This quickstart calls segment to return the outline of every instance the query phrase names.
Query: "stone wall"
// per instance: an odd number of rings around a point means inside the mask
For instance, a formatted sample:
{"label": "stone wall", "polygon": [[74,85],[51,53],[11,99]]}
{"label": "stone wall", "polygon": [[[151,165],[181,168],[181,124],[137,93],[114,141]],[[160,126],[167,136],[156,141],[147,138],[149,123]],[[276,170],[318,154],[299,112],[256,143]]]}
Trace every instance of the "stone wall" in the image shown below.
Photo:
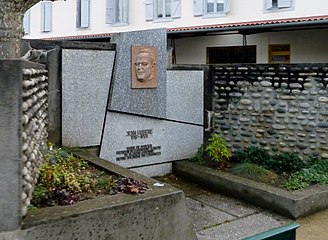
{"label": "stone wall", "polygon": [[0,133],[0,211],[1,215],[0,220],[0,232],[7,232],[19,229],[22,216],[26,214],[30,199],[33,186],[37,171],[37,167],[41,159],[40,146],[46,137],[46,131],[43,129],[46,125],[46,94],[47,88],[44,65],[18,60],[1,60],[0,64]]}
{"label": "stone wall", "polygon": [[328,158],[328,75],[328,64],[293,64],[291,65],[213,65],[210,69],[210,76],[214,83],[213,104],[213,131],[222,135],[233,151],[253,145],[260,146],[272,153],[285,152],[297,152],[304,156],[314,155]]}
{"label": "stone wall", "polygon": [[46,146],[48,134],[47,130],[48,118],[47,112],[48,106],[47,95],[48,97],[48,84],[47,70],[30,68],[25,68],[23,71],[22,111],[23,109],[22,122],[22,144],[23,142],[22,148],[23,152],[22,159],[22,185],[23,189],[22,196],[22,214],[24,217],[27,213],[27,209],[32,198],[33,185],[37,182],[39,171],[39,166],[43,158],[42,149]]}

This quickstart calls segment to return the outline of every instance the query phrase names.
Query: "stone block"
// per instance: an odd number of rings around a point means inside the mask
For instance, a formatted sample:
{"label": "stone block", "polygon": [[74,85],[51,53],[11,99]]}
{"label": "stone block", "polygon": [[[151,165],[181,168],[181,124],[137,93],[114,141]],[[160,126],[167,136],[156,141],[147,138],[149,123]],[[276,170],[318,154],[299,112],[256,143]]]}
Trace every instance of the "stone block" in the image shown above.
{"label": "stone block", "polygon": [[167,106],[166,115],[167,119],[170,119],[185,122],[203,125],[203,111],[204,105],[203,94],[204,90],[203,77],[203,71],[194,71],[191,70],[187,71],[167,71],[167,99],[166,108]]}
{"label": "stone block", "polygon": [[22,139],[21,135],[22,103],[21,91],[22,77],[22,68],[21,61],[0,61],[0,112],[0,127],[1,131],[0,138],[0,183],[0,210],[1,214],[0,221],[0,231],[8,231],[15,230],[20,226],[21,212],[21,175]]}
{"label": "stone block", "polygon": [[164,163],[176,160],[186,159],[192,156],[203,142],[203,127],[199,126],[166,120],[162,120],[132,115],[113,112],[107,112],[105,127],[100,152],[100,157],[128,168],[141,166],[152,165],[158,163]]}
{"label": "stone block", "polygon": [[102,132],[108,98],[109,90],[112,74],[115,52],[113,51],[79,50],[75,49],[63,49],[62,52],[62,145],[72,147],[76,146],[80,147],[100,145],[101,136]]}
{"label": "stone block", "polygon": [[130,170],[134,171],[140,174],[151,177],[159,176],[163,176],[172,173],[172,163],[165,163],[163,164],[159,164],[146,166],[142,167],[130,168]]}
{"label": "stone block", "polygon": [[[117,111],[164,118],[166,113],[166,66],[167,68],[166,34],[167,34],[165,29],[152,29],[154,30],[136,31],[112,34],[112,42],[117,44],[117,54],[114,75],[113,90],[110,99],[108,109]],[[131,89],[132,73],[131,69],[132,57],[132,46],[143,46],[158,47],[158,84],[157,88],[149,89]]]}

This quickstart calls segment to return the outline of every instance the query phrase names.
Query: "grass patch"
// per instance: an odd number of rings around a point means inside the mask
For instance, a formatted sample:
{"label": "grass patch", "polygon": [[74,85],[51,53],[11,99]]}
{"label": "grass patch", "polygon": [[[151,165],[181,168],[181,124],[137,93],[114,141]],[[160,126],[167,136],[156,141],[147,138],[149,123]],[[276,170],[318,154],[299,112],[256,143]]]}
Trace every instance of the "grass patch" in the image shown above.
{"label": "grass patch", "polygon": [[262,166],[253,163],[245,162],[246,163],[241,163],[234,166],[230,171],[232,173],[239,176],[250,179],[256,181],[258,181],[266,183],[273,183],[277,182],[278,178],[278,176],[275,172],[268,170]]}

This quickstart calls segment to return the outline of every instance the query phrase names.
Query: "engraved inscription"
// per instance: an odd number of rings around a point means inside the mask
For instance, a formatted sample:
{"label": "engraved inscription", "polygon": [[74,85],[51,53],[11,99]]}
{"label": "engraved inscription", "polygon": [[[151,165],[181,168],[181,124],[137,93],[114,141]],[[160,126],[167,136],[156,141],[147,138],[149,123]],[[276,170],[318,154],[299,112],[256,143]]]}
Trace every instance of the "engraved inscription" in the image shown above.
{"label": "engraved inscription", "polygon": [[145,139],[149,137],[149,135],[151,135],[153,131],[152,129],[147,129],[143,130],[135,130],[125,132],[128,133],[125,135],[131,137],[131,140],[141,139]]}
{"label": "engraved inscription", "polygon": [[160,149],[161,151],[161,146],[152,146],[152,144],[147,144],[145,145],[133,146],[127,147],[127,149],[126,150],[118,151],[117,150],[116,155],[124,155],[122,156],[117,156],[116,159],[117,161],[133,159],[141,158],[146,157],[161,155]]}

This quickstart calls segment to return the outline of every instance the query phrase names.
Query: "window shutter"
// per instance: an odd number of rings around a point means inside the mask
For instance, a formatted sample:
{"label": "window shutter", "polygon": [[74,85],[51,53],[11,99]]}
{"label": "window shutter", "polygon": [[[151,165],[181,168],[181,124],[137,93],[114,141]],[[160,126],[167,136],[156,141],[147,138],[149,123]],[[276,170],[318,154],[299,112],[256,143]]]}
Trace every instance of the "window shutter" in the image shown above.
{"label": "window shutter", "polygon": [[89,26],[90,20],[89,22],[90,18],[90,1],[88,0],[81,0],[81,20],[80,20],[81,22],[80,27],[83,28],[88,28]]}
{"label": "window shutter", "polygon": [[278,0],[278,8],[288,8],[292,7],[292,0]]}
{"label": "window shutter", "polygon": [[129,0],[123,0],[123,10],[122,8],[123,16],[123,23],[128,24],[129,12]]}
{"label": "window shutter", "polygon": [[203,1],[205,0],[192,0],[194,1],[193,8],[193,15],[196,16],[202,16],[203,14],[203,8],[204,4]]}
{"label": "window shutter", "polygon": [[181,1],[179,0],[172,0],[171,5],[171,17],[174,18],[180,18],[181,16]]}
{"label": "window shutter", "polygon": [[230,11],[230,2],[232,1],[228,0],[225,0],[224,3],[224,12],[227,13]]}
{"label": "window shutter", "polygon": [[146,16],[146,21],[152,21],[154,18],[154,0],[146,0],[145,3],[145,11],[146,15],[145,18]]}
{"label": "window shutter", "polygon": [[272,0],[265,0],[265,9],[271,9],[273,7]]}
{"label": "window shutter", "polygon": [[107,0],[106,13],[106,23],[111,24],[115,23],[115,2],[117,1],[113,0]]}
{"label": "window shutter", "polygon": [[24,32],[25,34],[29,34],[30,32],[30,10],[28,10],[25,14],[23,20],[23,24]]}
{"label": "window shutter", "polygon": [[41,6],[41,20],[42,24],[41,28],[42,32],[50,32],[52,29],[52,3],[48,2],[44,2]]}
{"label": "window shutter", "polygon": [[76,3],[76,27],[79,28],[81,24],[81,0],[77,0]]}

